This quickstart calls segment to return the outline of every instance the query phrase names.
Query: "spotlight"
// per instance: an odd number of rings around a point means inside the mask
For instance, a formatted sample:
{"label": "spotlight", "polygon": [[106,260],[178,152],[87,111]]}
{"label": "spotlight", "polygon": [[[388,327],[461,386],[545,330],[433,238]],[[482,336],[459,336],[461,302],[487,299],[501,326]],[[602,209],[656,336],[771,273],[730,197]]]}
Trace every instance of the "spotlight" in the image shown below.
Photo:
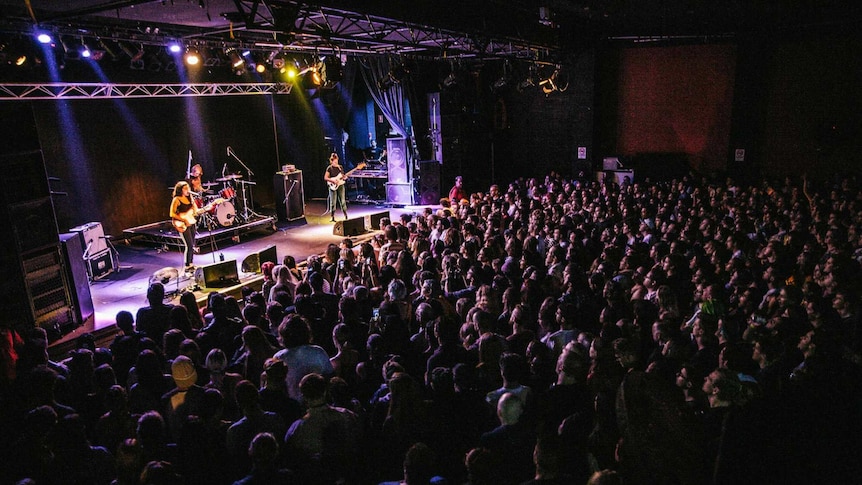
{"label": "spotlight", "polygon": [[228,58],[233,68],[240,68],[245,62],[235,48],[228,48],[225,52],[225,54]]}
{"label": "spotlight", "polygon": [[562,72],[560,67],[556,66],[549,77],[540,81],[538,86],[541,86],[543,93],[547,95],[555,91],[563,92],[568,89],[569,84],[567,76]]}
{"label": "spotlight", "polygon": [[115,51],[113,51],[109,45],[104,40],[100,39],[99,42],[99,46],[104,53],[108,54],[111,58],[111,60],[117,60],[118,56]]}
{"label": "spotlight", "polygon": [[278,51],[274,51],[269,57],[269,61],[273,68],[273,69],[280,70],[286,67],[286,63],[284,58]]}
{"label": "spotlight", "polygon": [[509,68],[509,63],[510,62],[506,61],[503,66],[503,71],[500,78],[493,82],[491,86],[491,90],[493,94],[499,95],[503,94],[509,87],[510,83]]}
{"label": "spotlight", "polygon": [[250,59],[249,65],[248,63],[249,68],[260,74],[266,72],[266,60],[263,55],[259,53],[255,53],[246,57]]}
{"label": "spotlight", "polygon": [[43,32],[42,32],[38,34],[37,35],[37,39],[39,43],[44,44],[49,44],[53,42],[53,40],[52,36],[47,33]]}
{"label": "spotlight", "polygon": [[182,49],[179,43],[175,42],[172,42],[168,44],[168,51],[172,54],[176,54],[181,53]]}
{"label": "spotlight", "polygon": [[324,58],[320,64],[320,72],[323,85],[327,88],[332,88],[343,78],[343,67],[340,58],[334,55],[332,55]]}
{"label": "spotlight", "polygon": [[198,51],[194,48],[188,48],[185,54],[184,58],[184,62],[190,66],[195,66],[201,63],[201,57]]}
{"label": "spotlight", "polygon": [[88,46],[85,43],[83,38],[81,38],[80,57],[87,59],[91,57],[92,53]]}
{"label": "spotlight", "polygon": [[525,79],[519,83],[517,87],[518,91],[523,91],[535,87],[537,82],[536,80],[537,74],[535,65],[530,65],[529,68],[528,73]]}
{"label": "spotlight", "polygon": [[16,66],[22,66],[26,63],[27,59],[27,55],[21,54],[16,58],[15,63]]}
{"label": "spotlight", "polygon": [[72,46],[65,40],[61,36],[60,42],[63,49],[65,58],[71,60],[76,60],[80,59],[81,53],[77,46]]}
{"label": "spotlight", "polygon": [[130,58],[130,69],[137,70],[143,70],[145,66],[143,59],[145,53],[142,45],[136,48],[118,41],[119,48]]}

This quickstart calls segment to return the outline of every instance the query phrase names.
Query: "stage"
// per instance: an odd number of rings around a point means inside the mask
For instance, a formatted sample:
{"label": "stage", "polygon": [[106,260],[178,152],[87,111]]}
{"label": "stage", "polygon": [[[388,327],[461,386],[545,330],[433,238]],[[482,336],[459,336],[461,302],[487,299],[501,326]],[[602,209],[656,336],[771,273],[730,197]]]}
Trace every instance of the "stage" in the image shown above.
{"label": "stage", "polygon": [[[194,256],[194,263],[198,268],[218,263],[235,261],[239,281],[229,286],[215,288],[197,287],[194,276],[188,277],[182,274],[183,256],[179,248],[148,237],[129,237],[124,230],[124,239],[112,238],[115,249],[115,270],[97,280],[91,281],[89,286],[94,308],[94,317],[51,344],[51,356],[61,356],[74,347],[74,340],[86,332],[93,333],[100,342],[110,341],[116,332],[115,317],[119,311],[126,310],[135,314],[138,308],[146,305],[146,291],[155,272],[171,268],[179,270],[180,278],[170,278],[166,285],[170,303],[177,303],[180,292],[193,290],[201,306],[205,302],[207,294],[213,291],[239,296],[243,287],[250,286],[258,290],[262,282],[262,275],[255,273],[244,273],[241,268],[243,260],[249,256],[274,246],[279,263],[285,255],[291,255],[302,264],[309,255],[322,254],[329,243],[339,244],[345,237],[332,233],[336,223],[330,222],[325,200],[306,201],[305,217],[292,222],[275,222],[274,216],[265,224],[255,226],[251,231],[238,231],[235,236],[227,239],[211,238],[199,240],[201,251]],[[369,205],[351,204],[348,213],[351,221],[373,215],[378,216],[387,211],[391,219],[397,219],[402,213],[421,213],[426,206],[391,207],[384,205]],[[379,229],[351,236],[356,243],[371,238]],[[344,216],[338,213],[335,220],[342,221]]]}

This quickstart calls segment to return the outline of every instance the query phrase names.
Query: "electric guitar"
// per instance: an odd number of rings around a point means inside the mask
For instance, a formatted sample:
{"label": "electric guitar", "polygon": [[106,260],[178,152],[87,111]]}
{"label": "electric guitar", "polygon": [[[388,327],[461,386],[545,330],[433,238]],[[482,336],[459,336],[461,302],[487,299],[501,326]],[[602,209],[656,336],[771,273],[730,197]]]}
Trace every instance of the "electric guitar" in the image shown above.
{"label": "electric guitar", "polygon": [[367,164],[364,162],[360,162],[357,166],[346,173],[339,174],[335,177],[331,177],[327,184],[330,190],[335,190],[346,182],[346,179],[355,171],[364,168]]}
{"label": "electric guitar", "polygon": [[193,207],[185,212],[177,214],[177,218],[172,220],[173,227],[180,233],[183,233],[189,226],[193,226],[197,222],[196,217],[201,214],[209,211],[214,207],[224,202],[225,198],[217,198],[203,207],[197,209]]}

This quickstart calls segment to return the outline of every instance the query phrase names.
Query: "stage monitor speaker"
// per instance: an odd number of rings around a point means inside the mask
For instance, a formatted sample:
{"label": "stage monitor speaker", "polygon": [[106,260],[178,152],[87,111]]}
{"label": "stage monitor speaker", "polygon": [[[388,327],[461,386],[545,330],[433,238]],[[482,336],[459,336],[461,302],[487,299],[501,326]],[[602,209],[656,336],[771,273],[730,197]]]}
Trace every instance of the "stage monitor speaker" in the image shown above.
{"label": "stage monitor speaker", "polygon": [[404,184],[386,183],[387,203],[399,205],[411,205],[413,202],[412,196],[413,196],[412,184],[406,183]]}
{"label": "stage monitor speaker", "polygon": [[386,140],[387,148],[388,183],[404,184],[409,182],[408,163],[407,147],[405,138],[389,138]]}
{"label": "stage monitor speaker", "polygon": [[303,176],[301,170],[297,170],[290,172],[278,172],[274,177],[274,191],[276,202],[276,210],[279,221],[293,221],[305,217],[304,212],[304,193]]}
{"label": "stage monitor speaker", "polygon": [[82,324],[94,316],[94,307],[88,279],[88,269],[85,264],[84,254],[84,248],[81,243],[80,233],[66,233],[60,235],[61,249],[63,253],[63,264],[67,281],[67,285],[71,291],[73,313],[78,325]]}
{"label": "stage monitor speaker", "polygon": [[336,222],[333,228],[333,235],[342,236],[356,236],[365,233],[365,218],[354,218]]}
{"label": "stage monitor speaker", "polygon": [[199,267],[195,270],[195,281],[197,285],[208,288],[222,288],[238,284],[240,282],[238,273],[236,260],[229,260],[220,262],[205,266]]}
{"label": "stage monitor speaker", "polygon": [[419,204],[426,205],[432,205],[439,204],[440,198],[440,175],[441,169],[440,164],[436,161],[433,160],[429,161],[420,161],[419,166],[420,170],[419,193]]}
{"label": "stage monitor speaker", "polygon": [[244,259],[241,264],[241,270],[245,273],[261,273],[261,265],[268,261],[278,265],[276,246],[272,245],[261,251],[251,254]]}
{"label": "stage monitor speaker", "polygon": [[376,230],[380,230],[380,221],[385,218],[392,220],[391,219],[389,211],[380,212],[371,214],[365,216],[365,225],[366,229],[372,231]]}
{"label": "stage monitor speaker", "polygon": [[98,222],[92,222],[69,229],[70,233],[78,233],[81,240],[86,258],[92,255],[99,254],[108,249],[107,244],[102,225]]}

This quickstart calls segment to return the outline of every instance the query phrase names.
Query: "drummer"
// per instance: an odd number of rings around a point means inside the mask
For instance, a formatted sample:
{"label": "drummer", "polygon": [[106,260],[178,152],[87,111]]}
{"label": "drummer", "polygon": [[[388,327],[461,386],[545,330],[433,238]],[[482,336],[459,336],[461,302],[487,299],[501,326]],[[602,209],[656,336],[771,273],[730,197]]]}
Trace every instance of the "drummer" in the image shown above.
{"label": "drummer", "polygon": [[202,186],[202,178],[203,172],[201,164],[196,164],[191,167],[189,174],[187,182],[189,183],[191,192],[199,194],[203,194],[206,189]]}

